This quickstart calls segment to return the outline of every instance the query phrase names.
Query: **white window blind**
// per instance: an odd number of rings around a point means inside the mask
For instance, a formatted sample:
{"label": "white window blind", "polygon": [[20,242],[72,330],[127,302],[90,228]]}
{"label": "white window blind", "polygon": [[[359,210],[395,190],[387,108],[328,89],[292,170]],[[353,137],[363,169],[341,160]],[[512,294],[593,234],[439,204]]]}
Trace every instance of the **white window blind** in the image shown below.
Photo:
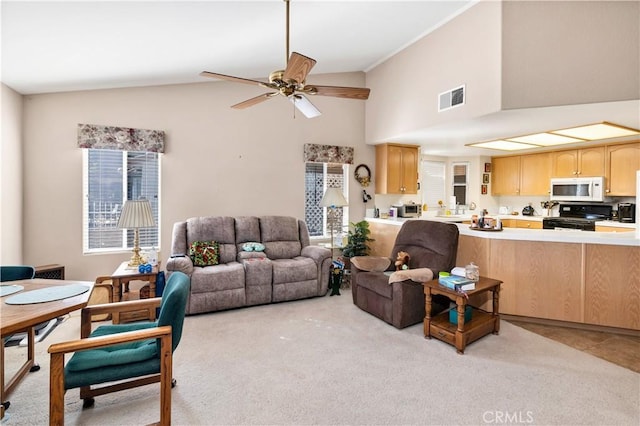
{"label": "white window blind", "polygon": [[154,152],[84,149],[83,184],[84,197],[83,210],[83,253],[93,253],[119,251],[133,248],[133,231],[116,228],[123,204],[128,199],[146,198],[150,201],[156,225],[154,228],[140,229],[140,248],[159,248],[159,175],[160,167],[159,154]]}
{"label": "white window blind", "polygon": [[446,204],[445,193],[445,163],[437,161],[422,161],[422,197],[423,203],[427,204],[429,210],[433,210],[438,209],[438,201],[441,201]]}

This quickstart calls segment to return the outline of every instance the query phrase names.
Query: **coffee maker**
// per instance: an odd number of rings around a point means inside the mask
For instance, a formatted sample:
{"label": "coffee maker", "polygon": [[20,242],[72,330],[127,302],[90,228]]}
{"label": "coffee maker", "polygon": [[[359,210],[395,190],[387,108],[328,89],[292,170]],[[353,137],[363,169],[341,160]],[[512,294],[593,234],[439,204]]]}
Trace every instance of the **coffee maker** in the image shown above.
{"label": "coffee maker", "polygon": [[636,205],[632,203],[618,203],[618,219],[620,222],[631,223],[635,223],[636,215],[635,217],[636,211]]}

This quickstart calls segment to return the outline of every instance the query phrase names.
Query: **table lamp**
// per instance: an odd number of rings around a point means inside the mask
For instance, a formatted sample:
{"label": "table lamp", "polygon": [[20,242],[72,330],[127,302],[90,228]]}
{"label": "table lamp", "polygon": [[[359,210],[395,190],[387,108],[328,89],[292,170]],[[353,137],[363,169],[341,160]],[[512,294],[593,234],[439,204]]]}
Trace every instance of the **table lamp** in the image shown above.
{"label": "table lamp", "polygon": [[343,194],[342,189],[331,187],[326,189],[326,191],[320,203],[320,207],[327,207],[327,216],[331,234],[331,247],[334,248],[334,227],[338,217],[337,208],[349,205]]}
{"label": "table lamp", "polygon": [[133,254],[128,265],[130,267],[136,267],[144,262],[140,255],[139,238],[139,229],[152,227],[156,226],[149,200],[145,199],[127,200],[123,206],[121,214],[118,222],[117,227],[121,229],[134,229],[134,241]]}

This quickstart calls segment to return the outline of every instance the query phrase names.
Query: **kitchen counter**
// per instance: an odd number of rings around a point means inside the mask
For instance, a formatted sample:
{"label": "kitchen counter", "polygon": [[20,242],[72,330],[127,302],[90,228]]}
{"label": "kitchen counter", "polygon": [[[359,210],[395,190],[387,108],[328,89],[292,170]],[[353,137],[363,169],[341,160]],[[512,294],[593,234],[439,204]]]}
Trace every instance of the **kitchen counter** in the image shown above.
{"label": "kitchen counter", "polygon": [[[460,222],[470,220],[470,216],[448,216],[442,217],[433,216],[416,219],[397,218],[393,219],[365,218],[372,223],[400,226],[407,220],[432,220],[455,223],[458,227],[461,235],[466,235],[481,238],[499,240],[512,240],[571,243],[602,244],[628,246],[640,246],[640,238],[636,237],[637,232],[605,232],[570,230],[532,229],[518,228],[505,228],[500,232],[477,231],[472,229],[466,224]],[[540,216],[523,216],[497,215],[502,219],[511,219],[531,221],[542,221],[544,217]],[[627,224],[610,221],[597,222],[597,225],[623,227],[636,229],[636,224]]]}
{"label": "kitchen counter", "polygon": [[[628,330],[640,330],[640,312],[634,308],[633,295],[640,294],[640,279],[634,272],[634,265],[640,265],[640,239],[637,232],[610,232],[517,228],[507,228],[499,232],[471,230],[468,223],[454,223],[460,229],[456,265],[463,266],[473,262],[480,268],[481,274],[503,280],[500,295],[500,312],[520,317],[557,321],[574,326],[587,323],[589,327],[611,327]],[[392,252],[396,236],[402,224],[408,220],[434,220],[448,222],[460,222],[460,217],[427,217],[419,219],[379,219],[369,218],[371,233],[371,256],[394,256]],[[529,222],[542,221],[544,217],[516,216],[517,219]],[[625,225],[617,229],[624,229],[629,225],[610,221],[605,223],[609,227]],[[474,306],[482,307],[491,300],[473,300]]]}

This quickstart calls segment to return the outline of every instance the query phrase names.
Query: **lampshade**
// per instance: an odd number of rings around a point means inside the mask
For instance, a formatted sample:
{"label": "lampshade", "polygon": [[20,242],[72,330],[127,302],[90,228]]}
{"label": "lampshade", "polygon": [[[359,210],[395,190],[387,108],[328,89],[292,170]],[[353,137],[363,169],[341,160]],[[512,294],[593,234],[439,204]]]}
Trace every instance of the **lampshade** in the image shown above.
{"label": "lampshade", "polygon": [[118,228],[127,229],[147,228],[155,226],[155,222],[149,200],[145,199],[138,200],[127,200],[123,206],[122,211],[117,226]]}
{"label": "lampshade", "polygon": [[330,187],[326,191],[320,203],[320,207],[341,207],[349,205],[342,192],[342,189]]}

